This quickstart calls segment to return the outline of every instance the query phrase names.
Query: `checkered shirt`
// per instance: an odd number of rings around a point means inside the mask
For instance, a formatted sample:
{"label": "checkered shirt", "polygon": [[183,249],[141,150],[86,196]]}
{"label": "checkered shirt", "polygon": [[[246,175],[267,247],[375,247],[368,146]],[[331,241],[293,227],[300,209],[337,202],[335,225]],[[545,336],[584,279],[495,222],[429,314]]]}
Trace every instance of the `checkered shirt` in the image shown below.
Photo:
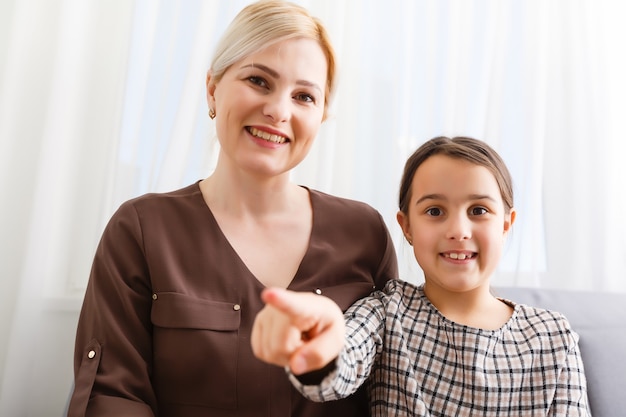
{"label": "checkered shirt", "polygon": [[514,307],[514,313],[505,325],[497,330],[483,330],[455,323],[447,319],[432,305],[424,294],[423,287],[396,280],[390,281],[384,289],[356,302],[346,313],[346,344],[336,361],[336,368],[318,385],[303,385],[291,374],[290,379],[302,394],[313,401],[327,401],[348,396],[367,380],[373,416],[456,416],[460,417],[493,416],[521,417],[542,416],[589,416],[585,377],[578,345],[578,337],[562,314],[503,300]]}

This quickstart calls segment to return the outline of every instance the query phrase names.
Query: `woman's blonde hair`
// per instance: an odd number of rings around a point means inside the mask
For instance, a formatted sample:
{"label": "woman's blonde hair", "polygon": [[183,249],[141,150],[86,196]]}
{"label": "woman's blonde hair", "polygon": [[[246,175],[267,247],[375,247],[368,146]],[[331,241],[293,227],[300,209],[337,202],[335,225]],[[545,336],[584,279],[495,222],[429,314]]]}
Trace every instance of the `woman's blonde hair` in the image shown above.
{"label": "woman's blonde hair", "polygon": [[327,58],[327,77],[325,93],[324,114],[326,115],[330,101],[335,90],[336,57],[327,31],[322,22],[317,18],[312,16],[305,8],[290,2],[275,0],[261,0],[247,6],[241,10],[227,28],[217,45],[210,71],[216,84],[232,64],[277,42],[288,39],[301,38],[310,39],[318,42]]}

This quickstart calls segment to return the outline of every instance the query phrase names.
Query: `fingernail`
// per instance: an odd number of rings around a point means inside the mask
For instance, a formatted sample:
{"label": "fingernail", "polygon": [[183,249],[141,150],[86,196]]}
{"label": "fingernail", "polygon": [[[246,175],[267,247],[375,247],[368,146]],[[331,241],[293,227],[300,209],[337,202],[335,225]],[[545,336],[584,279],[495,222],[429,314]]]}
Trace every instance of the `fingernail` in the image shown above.
{"label": "fingernail", "polygon": [[306,366],[307,365],[305,359],[301,356],[296,356],[292,361],[291,367],[292,373],[296,374],[300,374],[305,372]]}

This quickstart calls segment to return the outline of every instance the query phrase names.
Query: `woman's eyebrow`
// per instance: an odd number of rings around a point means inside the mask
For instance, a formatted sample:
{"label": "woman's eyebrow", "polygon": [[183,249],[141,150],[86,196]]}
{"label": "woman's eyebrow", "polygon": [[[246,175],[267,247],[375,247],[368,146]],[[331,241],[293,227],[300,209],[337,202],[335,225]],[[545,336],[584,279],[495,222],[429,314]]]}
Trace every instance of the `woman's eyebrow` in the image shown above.
{"label": "woman's eyebrow", "polygon": [[251,68],[257,68],[267,73],[273,77],[276,78],[280,78],[280,74],[276,71],[266,65],[260,64],[251,63],[240,67],[240,69]]}

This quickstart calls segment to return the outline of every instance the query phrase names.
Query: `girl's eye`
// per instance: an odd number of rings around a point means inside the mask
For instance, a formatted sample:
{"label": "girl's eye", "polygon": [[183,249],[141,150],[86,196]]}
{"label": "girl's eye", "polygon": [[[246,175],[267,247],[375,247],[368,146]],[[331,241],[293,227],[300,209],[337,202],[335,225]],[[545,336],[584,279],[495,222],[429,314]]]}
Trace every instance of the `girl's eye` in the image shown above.
{"label": "girl's eye", "polygon": [[441,216],[443,213],[441,209],[436,207],[434,207],[426,210],[426,214],[435,217]]}
{"label": "girl's eye", "polygon": [[488,213],[488,211],[486,208],[482,207],[475,207],[471,209],[470,212],[472,215],[479,216]]}
{"label": "girl's eye", "polygon": [[299,101],[316,103],[315,102],[315,98],[311,95],[306,93],[302,93],[295,95],[294,98]]}

